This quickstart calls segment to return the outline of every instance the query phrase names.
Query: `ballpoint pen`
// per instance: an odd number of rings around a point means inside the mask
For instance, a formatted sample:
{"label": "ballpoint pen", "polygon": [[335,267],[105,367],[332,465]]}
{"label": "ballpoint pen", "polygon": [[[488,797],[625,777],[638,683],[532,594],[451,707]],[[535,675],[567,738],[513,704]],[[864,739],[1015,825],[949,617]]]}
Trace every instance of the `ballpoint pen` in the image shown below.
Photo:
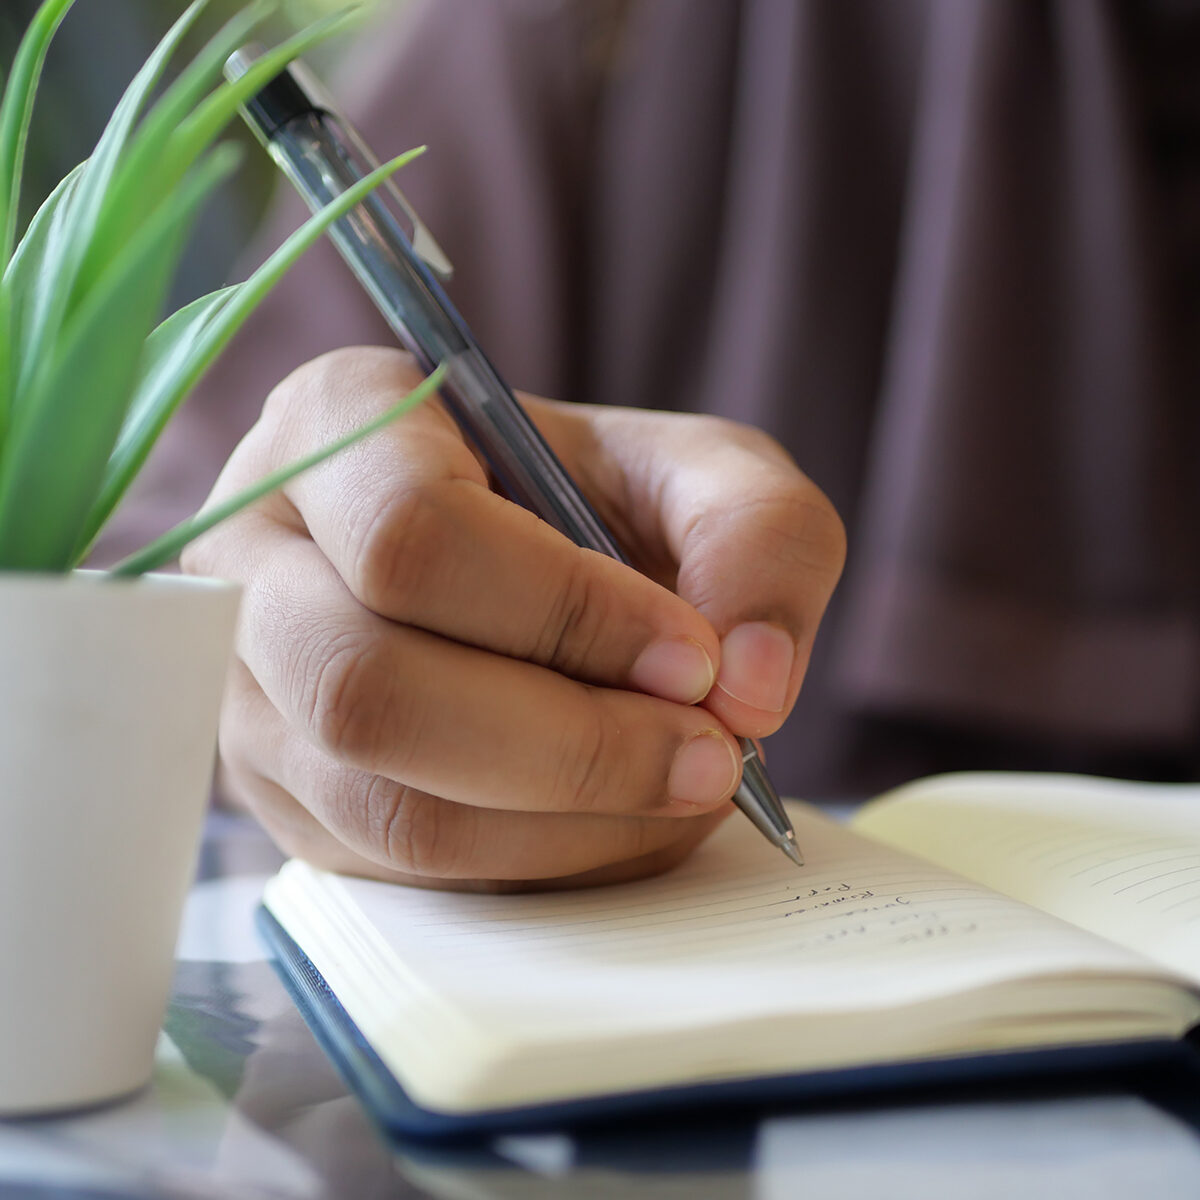
{"label": "ballpoint pen", "polygon": [[[451,274],[447,259],[403,195],[389,181],[330,229],[330,238],[403,345],[427,373],[443,363],[447,371],[440,393],[449,411],[486,460],[501,491],[579,544],[627,563],[628,559],[480,348],[438,282]],[[320,209],[378,166],[378,161],[305,66],[295,62],[256,95],[243,112],[249,126],[310,207]],[[803,863],[790,822],[752,741],[741,739],[743,775],[733,801],[766,837],[799,866]],[[263,51],[247,45],[230,57],[225,74],[238,78]]]}

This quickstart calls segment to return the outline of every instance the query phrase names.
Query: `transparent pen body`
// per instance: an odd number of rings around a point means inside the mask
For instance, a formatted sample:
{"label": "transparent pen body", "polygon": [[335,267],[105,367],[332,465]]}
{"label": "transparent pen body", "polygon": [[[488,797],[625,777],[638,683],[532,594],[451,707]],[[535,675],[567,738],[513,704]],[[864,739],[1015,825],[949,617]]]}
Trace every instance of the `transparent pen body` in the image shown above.
{"label": "transparent pen body", "polygon": [[[427,373],[443,362],[447,372],[440,392],[450,412],[486,460],[500,489],[511,499],[539,515],[576,543],[627,562],[622,550],[570,478],[501,377],[487,360],[430,270],[412,247],[404,206],[386,183],[331,229],[330,236],[403,345],[413,354]],[[377,163],[353,133],[329,114],[310,112],[289,121],[271,134],[269,151],[313,211],[319,210],[377,167]]]}

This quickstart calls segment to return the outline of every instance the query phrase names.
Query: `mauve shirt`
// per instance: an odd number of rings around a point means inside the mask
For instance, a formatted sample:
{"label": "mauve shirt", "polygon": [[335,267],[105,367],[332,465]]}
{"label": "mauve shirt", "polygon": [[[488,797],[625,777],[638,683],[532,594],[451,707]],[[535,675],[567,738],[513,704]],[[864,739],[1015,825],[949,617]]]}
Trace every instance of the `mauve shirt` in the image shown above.
{"label": "mauve shirt", "polygon": [[[381,156],[431,146],[400,182],[458,268],[451,294],[513,386],[563,399],[723,414],[770,430],[832,499],[848,524],[851,554],[794,715],[767,747],[771,773],[792,795],[864,794],[914,774],[954,767],[1060,768],[1161,777],[1193,777],[1199,764],[1197,303],[1200,280],[1200,21],[1196,3],[1039,0],[417,0],[378,22],[339,83],[347,108]],[[297,364],[333,346],[393,340],[333,252],[322,246],[297,267],[184,411],[118,526],[109,554],[196,507],[274,383]],[[302,213],[283,196],[263,246],[275,245]]]}

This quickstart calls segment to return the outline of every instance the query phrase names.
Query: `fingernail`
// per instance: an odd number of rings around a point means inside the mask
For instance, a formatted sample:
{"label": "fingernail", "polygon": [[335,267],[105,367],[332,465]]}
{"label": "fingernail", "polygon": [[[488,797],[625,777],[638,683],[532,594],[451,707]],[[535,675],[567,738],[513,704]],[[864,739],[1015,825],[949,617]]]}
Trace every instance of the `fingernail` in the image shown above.
{"label": "fingernail", "polygon": [[631,684],[639,690],[677,703],[694,704],[708,694],[714,682],[715,673],[712,661],[700,643],[690,638],[671,638],[654,642],[643,650],[634,663],[629,676]]}
{"label": "fingernail", "polygon": [[716,685],[733,698],[762,711],[775,713],[782,712],[787,701],[790,679],[797,649],[791,635],[780,627],[763,622],[748,622],[735,627],[723,640],[721,666]]}
{"label": "fingernail", "polygon": [[668,794],[671,800],[692,805],[708,807],[724,799],[733,792],[741,767],[740,759],[725,738],[715,731],[708,731],[692,737],[677,753],[668,778]]}

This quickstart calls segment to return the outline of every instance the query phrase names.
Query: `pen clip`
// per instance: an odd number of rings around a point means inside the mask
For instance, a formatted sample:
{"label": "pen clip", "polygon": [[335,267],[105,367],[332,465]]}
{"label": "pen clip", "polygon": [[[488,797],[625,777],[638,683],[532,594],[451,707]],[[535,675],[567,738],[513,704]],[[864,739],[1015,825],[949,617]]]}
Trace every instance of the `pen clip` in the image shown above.
{"label": "pen clip", "polygon": [[413,231],[410,240],[413,251],[430,269],[436,276],[444,282],[452,279],[454,271],[452,264],[416,211],[401,191],[393,185],[385,184],[411,223]]}
{"label": "pen clip", "polygon": [[[275,85],[282,84],[286,95],[290,89],[296,105],[319,118],[336,123],[342,137],[371,169],[379,166],[378,161],[353,125],[346,119],[321,81],[303,62],[296,60],[279,75]],[[413,206],[391,179],[377,189],[378,193],[392,200],[396,210],[391,215],[409,226],[403,231],[415,255],[443,282],[453,279],[453,265]],[[242,47],[228,59],[225,71],[226,77],[232,80],[238,79],[263,52],[261,44],[253,43]],[[262,142],[269,146],[273,123],[265,128],[260,114],[249,122]],[[276,116],[276,120],[285,119],[293,109],[285,109],[283,117]]]}
{"label": "pen clip", "polygon": [[[392,196],[412,228],[405,231],[415,254],[444,282],[452,279],[454,271],[453,265],[413,206],[393,181],[389,180],[379,188]],[[319,110],[338,123],[344,136],[353,143],[355,148],[365,161],[375,166],[379,165],[378,160],[353,125],[338,108],[335,101],[319,78],[301,60],[296,60],[287,68],[292,77]]]}

